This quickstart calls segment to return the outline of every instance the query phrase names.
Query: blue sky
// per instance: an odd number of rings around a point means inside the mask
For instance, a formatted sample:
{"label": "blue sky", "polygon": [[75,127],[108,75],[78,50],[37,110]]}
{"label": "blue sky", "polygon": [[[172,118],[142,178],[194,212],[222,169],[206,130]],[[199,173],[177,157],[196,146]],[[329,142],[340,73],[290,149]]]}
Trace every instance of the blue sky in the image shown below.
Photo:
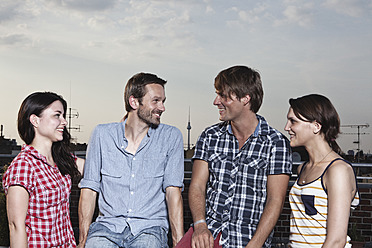
{"label": "blue sky", "polygon": [[[166,88],[166,111],[162,117],[162,122],[176,126],[183,132],[185,143],[187,139],[186,127],[189,107],[191,110],[191,140],[193,144],[204,128],[218,121],[218,110],[212,104],[215,94],[212,82],[219,71],[233,65],[244,64],[261,72],[265,94],[264,102],[259,114],[264,116],[272,126],[282,131],[285,124],[289,98],[315,93],[323,94],[331,99],[339,113],[343,124],[372,124],[372,2],[368,0],[342,0],[309,1],[287,0],[282,1],[218,0],[134,0],[130,1],[116,0],[1,0],[0,5],[0,124],[4,125],[5,136],[16,139],[21,143],[16,130],[17,112],[21,102],[27,95],[35,91],[54,91],[63,96],[80,116],[72,121],[73,126],[81,125],[81,132],[72,132],[79,142],[87,142],[94,126],[100,123],[119,121],[125,113],[123,105],[123,91],[126,81],[134,74],[141,71],[154,73],[168,81]],[[344,151],[355,148],[356,135],[342,134],[338,141]],[[372,150],[372,134],[361,135],[361,148],[367,152]],[[345,133],[355,133],[357,129],[343,128]],[[370,127],[361,131],[368,133],[372,132]]]}

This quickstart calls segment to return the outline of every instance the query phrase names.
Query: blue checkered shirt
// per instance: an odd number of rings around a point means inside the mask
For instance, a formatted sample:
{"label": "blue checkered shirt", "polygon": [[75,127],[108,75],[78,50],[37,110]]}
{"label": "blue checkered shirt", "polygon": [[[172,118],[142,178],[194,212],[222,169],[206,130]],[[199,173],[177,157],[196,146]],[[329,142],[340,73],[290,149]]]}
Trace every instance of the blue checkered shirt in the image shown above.
{"label": "blue checkered shirt", "polygon": [[[205,129],[198,140],[193,158],[207,161],[209,168],[209,179],[207,183],[206,198],[206,218],[208,226],[215,238],[222,231],[221,243],[226,247],[245,247],[254,234],[265,206],[266,194],[267,176],[274,174],[291,174],[292,164],[291,149],[285,136],[270,126],[263,117],[257,115],[259,123],[255,131],[247,140],[240,151],[237,138],[232,134],[231,125],[227,122],[219,123]],[[272,232],[263,247],[270,247]]]}

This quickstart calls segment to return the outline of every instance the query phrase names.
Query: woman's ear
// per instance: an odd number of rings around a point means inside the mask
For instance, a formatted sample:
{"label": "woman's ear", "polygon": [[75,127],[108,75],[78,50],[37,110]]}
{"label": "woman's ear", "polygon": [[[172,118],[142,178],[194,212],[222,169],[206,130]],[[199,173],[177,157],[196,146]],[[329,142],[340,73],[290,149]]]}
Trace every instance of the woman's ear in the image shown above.
{"label": "woman's ear", "polygon": [[135,98],[132,94],[129,98],[129,103],[132,108],[132,109],[136,110],[138,108],[139,104],[139,102],[137,98]]}
{"label": "woman's ear", "polygon": [[315,121],[313,123],[313,130],[314,134],[318,134],[320,131],[322,127],[322,126],[319,122]]}
{"label": "woman's ear", "polygon": [[33,114],[29,117],[29,119],[31,124],[36,128],[39,126],[39,117],[37,115]]}

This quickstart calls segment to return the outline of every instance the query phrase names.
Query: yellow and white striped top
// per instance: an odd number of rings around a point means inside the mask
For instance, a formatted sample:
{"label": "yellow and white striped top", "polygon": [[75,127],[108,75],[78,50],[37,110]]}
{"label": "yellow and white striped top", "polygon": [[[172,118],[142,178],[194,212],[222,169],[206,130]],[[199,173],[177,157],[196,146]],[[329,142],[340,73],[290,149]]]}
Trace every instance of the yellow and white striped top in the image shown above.
{"label": "yellow and white striped top", "polygon": [[[327,209],[328,197],[322,183],[322,179],[325,173],[334,161],[341,159],[339,158],[332,161],[326,168],[319,178],[309,183],[302,185],[298,185],[298,178],[290,191],[289,196],[289,200],[291,208],[290,227],[290,247],[294,248],[309,247],[321,247],[325,241],[326,235]],[[358,189],[350,207],[355,208],[359,203],[359,193]],[[345,247],[351,247],[350,238],[347,236],[347,243]],[[350,163],[344,160],[345,162]]]}

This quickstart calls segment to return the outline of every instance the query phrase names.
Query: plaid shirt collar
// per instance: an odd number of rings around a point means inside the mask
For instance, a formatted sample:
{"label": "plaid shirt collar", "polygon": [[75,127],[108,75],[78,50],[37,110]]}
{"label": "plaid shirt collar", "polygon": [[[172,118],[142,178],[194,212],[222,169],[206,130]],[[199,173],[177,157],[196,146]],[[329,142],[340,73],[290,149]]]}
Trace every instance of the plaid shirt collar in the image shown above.
{"label": "plaid shirt collar", "polygon": [[[259,138],[263,141],[267,139],[267,135],[269,134],[269,126],[264,117],[260,116],[261,115],[256,114],[256,116],[258,120],[258,124],[253,134],[252,133],[252,137]],[[229,121],[224,121],[226,122],[221,122],[220,125],[221,127],[219,131],[218,136],[220,136],[226,133],[226,132],[231,135],[233,135],[231,124],[231,122]]]}
{"label": "plaid shirt collar", "polygon": [[40,160],[45,164],[52,167],[56,167],[51,165],[47,162],[46,156],[45,156],[36,150],[33,146],[25,144],[23,144],[22,147],[22,152],[29,154],[35,158],[35,159]]}

